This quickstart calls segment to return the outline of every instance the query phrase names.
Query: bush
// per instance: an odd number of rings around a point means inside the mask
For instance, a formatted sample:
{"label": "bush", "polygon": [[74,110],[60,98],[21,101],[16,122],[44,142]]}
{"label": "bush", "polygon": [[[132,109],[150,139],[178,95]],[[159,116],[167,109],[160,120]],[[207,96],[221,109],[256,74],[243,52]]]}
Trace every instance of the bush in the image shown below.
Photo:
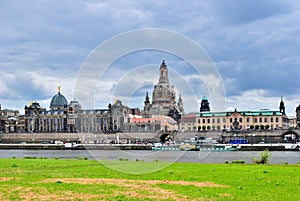
{"label": "bush", "polygon": [[269,149],[265,149],[263,153],[262,151],[260,154],[260,158],[259,160],[255,158],[253,158],[253,162],[257,164],[268,164],[269,162],[269,158],[271,157],[271,153],[267,150]]}
{"label": "bush", "polygon": [[119,158],[119,161],[129,161],[129,159],[125,158]]}
{"label": "bush", "polygon": [[233,160],[232,163],[235,164],[245,164],[245,161],[243,160]]}
{"label": "bush", "polygon": [[26,156],[22,158],[26,159],[36,159],[36,157],[30,156]]}

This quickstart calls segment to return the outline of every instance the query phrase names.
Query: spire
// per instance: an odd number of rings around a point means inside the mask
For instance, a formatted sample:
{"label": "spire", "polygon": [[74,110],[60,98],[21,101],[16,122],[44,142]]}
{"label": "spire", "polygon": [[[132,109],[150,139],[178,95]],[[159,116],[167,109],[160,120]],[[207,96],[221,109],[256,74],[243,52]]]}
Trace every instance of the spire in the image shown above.
{"label": "spire", "polygon": [[179,94],[178,103],[179,111],[182,113],[184,113],[183,104],[181,93]]}
{"label": "spire", "polygon": [[283,114],[285,114],[285,107],[282,95],[281,97],[280,106],[279,107],[279,111]]}
{"label": "spire", "polygon": [[144,100],[145,105],[150,103],[148,93],[147,91],[146,93],[145,102]]}

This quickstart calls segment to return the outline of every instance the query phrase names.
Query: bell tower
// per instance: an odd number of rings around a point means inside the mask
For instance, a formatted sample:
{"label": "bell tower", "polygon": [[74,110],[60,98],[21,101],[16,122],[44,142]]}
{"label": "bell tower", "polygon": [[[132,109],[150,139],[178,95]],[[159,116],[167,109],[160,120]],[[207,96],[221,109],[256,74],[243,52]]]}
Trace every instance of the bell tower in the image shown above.
{"label": "bell tower", "polygon": [[281,100],[279,108],[280,112],[285,115],[285,107],[282,95],[281,97]]}

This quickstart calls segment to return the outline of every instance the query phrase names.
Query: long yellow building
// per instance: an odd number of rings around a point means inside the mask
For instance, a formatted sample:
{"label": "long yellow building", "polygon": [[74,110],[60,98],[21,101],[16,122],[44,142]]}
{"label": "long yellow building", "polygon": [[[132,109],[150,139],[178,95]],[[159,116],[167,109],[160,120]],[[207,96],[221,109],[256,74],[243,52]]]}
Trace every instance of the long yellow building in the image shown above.
{"label": "long yellow building", "polygon": [[236,111],[214,112],[201,112],[197,114],[191,114],[182,117],[181,125],[180,127],[182,132],[189,131],[212,130],[224,130],[228,131],[236,129],[239,130],[264,129],[277,129],[288,128],[289,124],[288,119],[285,114],[281,113],[280,111],[270,110],[245,111],[240,111],[234,110]]}

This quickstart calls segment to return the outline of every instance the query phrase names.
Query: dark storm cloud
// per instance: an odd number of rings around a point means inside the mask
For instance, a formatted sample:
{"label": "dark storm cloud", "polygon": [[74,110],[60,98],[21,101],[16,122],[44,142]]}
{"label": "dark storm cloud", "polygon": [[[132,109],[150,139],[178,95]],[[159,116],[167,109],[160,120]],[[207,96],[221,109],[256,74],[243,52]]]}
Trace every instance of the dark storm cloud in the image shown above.
{"label": "dark storm cloud", "polygon": [[[188,2],[171,0],[167,1],[130,1],[126,0],[114,1],[70,1],[51,1],[0,1],[0,8],[0,59],[1,78],[0,83],[0,100],[12,98],[10,102],[14,102],[15,98],[43,100],[47,97],[51,97],[56,90],[57,84],[62,84],[65,91],[72,91],[72,85],[83,62],[90,52],[100,44],[117,34],[135,29],[151,27],[169,29],[188,36],[205,49],[215,62],[225,84],[228,99],[230,104],[237,104],[239,100],[247,101],[247,95],[262,97],[261,90],[265,96],[272,97],[258,103],[257,107],[264,103],[272,105],[271,101],[277,100],[278,94],[294,99],[299,96],[300,52],[299,24],[300,14],[300,5],[297,0],[273,1],[245,0],[241,1],[229,0],[219,0],[205,1],[193,0]],[[182,58],[158,52],[153,54],[130,54],[127,59],[120,59],[120,73],[125,73],[136,66],[155,64],[159,67],[162,57],[167,57],[167,65],[183,76],[191,76],[194,72]],[[109,95],[111,87],[118,82],[115,78],[115,74],[108,74],[104,83],[107,88],[99,92],[102,98]],[[191,78],[191,82],[199,87],[198,79]],[[122,93],[131,91],[124,86]],[[141,96],[143,91],[138,91],[136,95]],[[108,101],[104,100],[102,105],[106,106]]]}

